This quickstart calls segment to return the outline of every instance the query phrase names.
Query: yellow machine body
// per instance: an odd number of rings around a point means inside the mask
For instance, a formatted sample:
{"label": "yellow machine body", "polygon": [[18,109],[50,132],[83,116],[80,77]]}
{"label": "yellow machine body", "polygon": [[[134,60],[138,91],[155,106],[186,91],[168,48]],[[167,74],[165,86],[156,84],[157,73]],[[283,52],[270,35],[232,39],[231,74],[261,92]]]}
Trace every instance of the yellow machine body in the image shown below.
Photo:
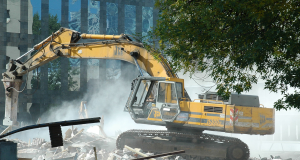
{"label": "yellow machine body", "polygon": [[[195,127],[196,128],[201,128],[204,130],[211,130],[231,133],[252,134],[257,134],[262,135],[273,134],[274,132],[275,121],[274,120],[274,110],[269,108],[262,108],[246,107],[238,106],[223,104],[205,103],[197,102],[192,102],[180,101],[180,108],[182,112],[188,113],[188,121],[174,120],[173,124],[174,123],[183,124],[183,126]],[[153,108],[148,118],[149,121],[162,121],[160,110]],[[209,112],[205,112],[204,109],[205,106],[214,107],[219,107],[223,109],[222,113]]]}
{"label": "yellow machine body", "polygon": [[[213,102],[207,103],[203,102],[192,102],[180,101],[180,108],[182,112],[189,112],[189,120],[187,121],[174,120],[174,123],[178,123],[185,124],[192,126],[201,126],[205,130],[213,130],[232,133],[253,134],[258,134],[262,135],[267,134],[274,134],[274,110],[269,108],[258,108],[250,107],[238,106],[223,104],[214,104]],[[222,108],[222,112],[206,111],[203,108],[208,107],[212,108],[217,107]]]}
{"label": "yellow machine body", "polygon": [[[165,80],[151,80],[156,85],[156,95],[152,95],[153,91],[148,97],[159,97],[160,87],[163,87],[164,91],[164,100],[163,105],[173,105],[166,109],[176,109],[176,104],[178,104],[178,112],[176,111],[162,112],[163,109],[158,106],[158,100],[151,104],[151,108],[148,113],[147,120],[142,116],[132,117],[138,123],[153,124],[176,128],[179,129],[190,129],[202,131],[203,130],[211,130],[231,133],[252,134],[265,135],[274,133],[275,128],[275,110],[272,108],[264,108],[260,106],[245,106],[242,101],[243,107],[232,103],[220,100],[202,99],[198,99],[191,101],[184,97],[184,86],[184,79],[172,78],[167,77]],[[178,93],[178,87],[176,87],[176,91],[172,91],[171,83],[180,83],[182,87]],[[141,105],[132,104],[133,109],[138,111],[132,113],[138,115],[139,111],[138,110],[144,107]],[[142,104],[143,98],[141,101],[139,97],[145,97],[138,92],[134,96],[138,97],[139,104]],[[163,116],[175,117],[164,120]],[[142,88],[145,86],[146,82],[140,84]],[[250,101],[250,105],[252,99],[249,98],[244,101]],[[150,87],[146,87],[146,90],[150,92]],[[177,98],[174,93],[177,92]],[[127,108],[131,105],[128,103]],[[139,115],[147,114],[147,112]],[[242,95],[246,97],[249,95]],[[148,99],[144,101],[147,103]],[[257,99],[258,97],[253,98]]]}

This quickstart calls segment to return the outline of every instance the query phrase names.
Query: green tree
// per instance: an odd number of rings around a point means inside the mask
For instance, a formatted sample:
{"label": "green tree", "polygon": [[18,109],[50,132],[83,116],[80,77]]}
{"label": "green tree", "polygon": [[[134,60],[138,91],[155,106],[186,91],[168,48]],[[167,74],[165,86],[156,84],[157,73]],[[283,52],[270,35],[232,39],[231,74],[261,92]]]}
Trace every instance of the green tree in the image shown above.
{"label": "green tree", "polygon": [[291,93],[287,92],[289,88],[300,89],[300,46],[300,18],[300,2],[295,0],[262,0],[240,1],[233,0],[219,1],[171,0],[157,0],[155,5],[159,10],[159,19],[157,22],[157,26],[151,34],[151,39],[159,39],[159,48],[153,52],[160,52],[171,58],[171,64],[175,71],[182,70],[193,73],[196,71],[207,72],[213,79],[217,86],[218,94],[228,98],[230,92],[238,92],[249,91],[259,78],[265,80],[265,88],[273,92],[280,92],[284,97],[273,104],[276,109],[300,108],[300,96],[298,91]]}
{"label": "green tree", "polygon": [[[49,13],[49,35],[50,35],[60,29],[61,26],[59,22],[58,23],[58,18],[57,14],[55,15],[50,15]],[[35,13],[33,17],[33,19],[32,30],[33,34],[40,35],[41,33],[41,21],[38,13]]]}
{"label": "green tree", "polygon": [[39,35],[41,34],[41,22],[39,16],[38,12],[37,14],[36,12],[33,17],[32,31],[34,33],[32,34]]}
{"label": "green tree", "polygon": [[[49,63],[48,64],[48,89],[51,90],[59,90],[61,87],[61,64],[60,62],[61,58],[59,58]],[[72,76],[78,75],[80,74],[80,70],[79,67],[71,67],[69,60],[68,63],[68,86],[69,90],[73,91],[77,91],[79,89],[78,86],[78,82],[72,78],[74,77]]]}
{"label": "green tree", "polygon": [[49,13],[49,35],[51,35],[51,34],[56,32],[56,31],[60,29],[61,26],[59,22],[58,21],[58,17],[57,15],[53,16],[55,15],[50,15]]}
{"label": "green tree", "polygon": [[75,79],[74,81],[74,77],[75,75],[79,75],[80,73],[80,67],[72,67],[70,63],[70,61],[68,61],[68,87],[70,91],[77,91],[79,90],[78,83]]}
{"label": "green tree", "polygon": [[[61,70],[60,59],[62,58],[57,58],[47,64],[48,70],[48,89],[51,90],[59,90],[61,87]],[[78,67],[71,67],[70,62],[68,65],[68,84],[69,90],[78,90],[78,82],[73,79],[73,76],[77,75],[80,73]],[[57,16],[58,15],[49,15],[49,35],[50,35],[60,29],[61,26]],[[40,35],[41,31],[41,21],[39,17],[38,13],[35,13],[33,19],[33,23],[32,27],[33,33],[34,34]],[[33,75],[31,82],[31,85],[33,89],[39,89],[40,87],[40,72],[36,70]],[[34,52],[32,55],[35,54]]]}
{"label": "green tree", "polygon": [[48,90],[59,90],[61,87],[61,67],[60,62],[61,58],[58,58],[52,61],[47,64],[48,66]]}
{"label": "green tree", "polygon": [[[48,89],[51,90],[59,90],[61,87],[61,71],[60,58],[57,59],[49,63],[48,64]],[[69,60],[68,63],[68,86],[69,90],[74,91],[78,91],[79,87],[78,86],[78,82],[75,80],[74,80],[73,76],[81,74],[80,73],[80,68],[78,67],[71,67]],[[32,89],[39,89],[40,87],[40,69],[36,69],[38,70],[33,71],[33,76],[31,81],[31,85]]]}

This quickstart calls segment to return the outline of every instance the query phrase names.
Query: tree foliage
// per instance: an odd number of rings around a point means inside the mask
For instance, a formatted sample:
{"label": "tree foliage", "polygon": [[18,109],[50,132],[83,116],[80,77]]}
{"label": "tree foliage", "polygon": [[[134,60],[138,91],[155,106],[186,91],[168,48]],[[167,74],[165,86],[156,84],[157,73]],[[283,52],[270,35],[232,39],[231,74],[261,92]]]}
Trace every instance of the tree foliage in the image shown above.
{"label": "tree foliage", "polygon": [[58,21],[58,17],[57,15],[53,16],[55,15],[50,15],[49,13],[49,34],[50,36],[53,32],[54,33],[60,29],[61,25]]}
{"label": "tree foliage", "polygon": [[[195,71],[208,72],[217,85],[218,94],[228,98],[231,92],[236,92],[240,93],[251,89],[253,83],[257,83],[258,79],[265,80],[265,88],[273,92],[280,92],[284,97],[273,104],[276,109],[300,108],[300,96],[298,90],[300,87],[300,61],[299,57],[300,23],[300,2],[295,0],[259,0],[243,1],[229,0],[223,1],[165,0],[157,0],[155,5],[159,10],[159,19],[156,27],[151,35],[151,39],[159,39],[159,51],[171,58],[171,64],[175,71],[183,70],[186,72],[194,73]],[[295,88],[294,93],[288,92],[288,88]]]}
{"label": "tree foliage", "polygon": [[[50,15],[49,13],[49,35],[50,35],[58,30],[61,26],[59,22],[58,21],[58,16],[56,15]],[[39,35],[41,34],[41,21],[38,13],[35,13],[33,17],[32,31],[34,33],[32,34]]]}
{"label": "tree foliage", "polygon": [[61,58],[58,58],[52,61],[47,64],[48,68],[48,90],[59,90],[61,87],[61,67],[60,62]]}
{"label": "tree foliage", "polygon": [[[59,90],[61,87],[61,73],[62,75],[61,68],[61,58],[58,58],[53,61],[48,63],[48,89],[51,90]],[[73,76],[78,75],[80,74],[80,70],[79,67],[71,67],[71,65],[69,61],[68,62],[68,86],[69,90],[73,91],[77,91],[79,89],[78,86],[78,82],[75,80],[74,80]],[[67,73],[62,73],[65,74]]]}
{"label": "tree foliage", "polygon": [[41,34],[41,22],[39,16],[38,12],[37,14],[36,12],[33,17],[32,31],[34,33],[32,34],[39,35]]}

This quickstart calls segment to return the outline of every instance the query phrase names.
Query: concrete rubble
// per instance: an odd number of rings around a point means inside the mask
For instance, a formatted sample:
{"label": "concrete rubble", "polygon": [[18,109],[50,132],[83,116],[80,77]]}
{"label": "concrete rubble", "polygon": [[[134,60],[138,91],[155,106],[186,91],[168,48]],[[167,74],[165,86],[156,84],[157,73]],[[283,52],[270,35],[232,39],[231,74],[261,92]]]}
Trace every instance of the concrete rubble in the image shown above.
{"label": "concrete rubble", "polygon": [[286,158],[282,158],[279,156],[274,156],[270,155],[270,158],[265,157],[261,158],[249,158],[249,160],[298,160],[300,157],[298,158],[290,158],[284,159]]}
{"label": "concrete rubble", "polygon": [[[66,131],[64,135],[63,142],[64,146],[51,148],[51,143],[44,140],[40,138],[35,138],[31,141],[25,142],[18,139],[9,139],[17,144],[18,156],[20,158],[29,158],[33,160],[95,160],[97,156],[97,160],[127,160],[142,157],[155,155],[152,153],[146,153],[139,149],[133,149],[126,145],[123,150],[116,150],[116,139],[108,137],[106,135],[100,127],[99,130],[99,134],[87,132],[83,129],[79,130],[77,128],[73,129],[71,128]],[[295,158],[282,159],[280,156],[271,156],[268,158],[264,157],[260,158],[249,158],[249,160],[294,160]],[[152,159],[149,160],[183,160],[183,158],[179,156],[174,155],[173,157],[168,156]]]}
{"label": "concrete rubble", "polygon": [[[148,156],[155,155],[152,153],[145,153],[140,149],[133,149],[134,151],[129,150],[125,148],[122,150],[116,150],[115,144],[116,140],[112,138],[106,137],[106,135],[87,132],[82,129],[78,130],[76,127],[73,131],[70,127],[65,133],[63,140],[64,146],[51,148],[51,143],[44,140],[45,139],[36,138],[28,142],[25,142],[18,139],[9,140],[17,143],[18,157],[21,158],[30,158],[33,160],[96,160],[95,155],[97,156],[97,160],[125,160],[132,159],[142,157],[138,155],[143,154]],[[175,160],[182,160],[181,156],[177,156]],[[164,158],[156,158],[156,160],[169,159],[166,157]]]}
{"label": "concrete rubble", "polygon": [[99,134],[92,133],[88,132],[84,132],[84,128],[78,131],[76,127],[75,129],[68,129],[65,134],[63,141],[64,146],[51,148],[51,143],[39,138],[35,138],[30,142],[26,142],[16,139],[10,140],[17,143],[18,157],[25,158],[32,158],[32,160],[42,160],[47,159],[45,160],[73,159],[77,156],[77,160],[84,160],[95,159],[94,148],[95,147],[98,159],[107,159],[109,152],[114,149],[115,143],[115,139],[105,137]]}

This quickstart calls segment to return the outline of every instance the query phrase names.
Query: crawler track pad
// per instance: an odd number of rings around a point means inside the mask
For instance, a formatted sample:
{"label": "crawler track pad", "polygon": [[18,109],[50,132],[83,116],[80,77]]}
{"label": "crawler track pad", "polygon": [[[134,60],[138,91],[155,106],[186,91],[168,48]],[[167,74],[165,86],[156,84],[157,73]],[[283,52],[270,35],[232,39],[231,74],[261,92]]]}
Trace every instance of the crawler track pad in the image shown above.
{"label": "crawler track pad", "polygon": [[194,134],[176,132],[162,131],[140,130],[130,130],[123,133],[118,137],[117,142],[117,148],[122,149],[126,145],[135,148],[141,148],[142,150],[151,152],[156,154],[168,152],[172,152],[178,150],[185,150],[185,154],[180,155],[186,159],[204,159],[206,158],[236,160],[245,160],[249,158],[249,151],[247,145],[238,139],[236,138],[226,137],[207,134],[196,135]]}

